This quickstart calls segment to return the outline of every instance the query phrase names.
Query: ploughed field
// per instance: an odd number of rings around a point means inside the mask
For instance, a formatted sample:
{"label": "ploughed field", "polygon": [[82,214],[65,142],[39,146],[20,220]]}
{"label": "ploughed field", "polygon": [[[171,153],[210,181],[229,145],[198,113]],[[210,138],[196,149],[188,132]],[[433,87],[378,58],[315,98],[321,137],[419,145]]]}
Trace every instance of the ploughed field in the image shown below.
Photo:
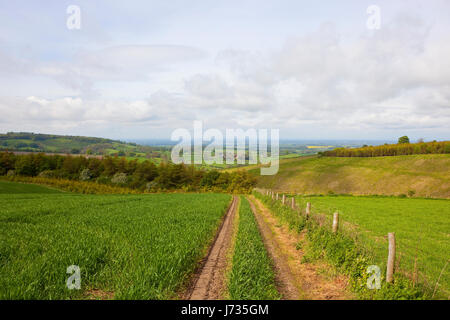
{"label": "ploughed field", "polygon": [[[231,201],[231,196],[224,194],[161,194],[139,195],[98,195],[18,193],[16,184],[0,192],[0,299],[65,299],[69,298],[162,299],[176,298],[188,283],[200,261],[205,255]],[[81,290],[68,290],[66,283],[71,274],[66,273],[70,265],[79,265],[81,273]]]}

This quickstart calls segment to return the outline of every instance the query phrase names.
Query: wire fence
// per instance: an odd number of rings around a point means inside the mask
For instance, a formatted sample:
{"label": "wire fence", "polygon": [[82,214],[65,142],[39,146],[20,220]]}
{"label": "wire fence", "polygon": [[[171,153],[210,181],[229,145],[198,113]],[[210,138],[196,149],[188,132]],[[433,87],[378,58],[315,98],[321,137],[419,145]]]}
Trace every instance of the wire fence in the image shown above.
{"label": "wire fence", "polygon": [[[397,238],[395,246],[396,251],[394,269],[396,273],[400,273],[408,278],[412,281],[413,286],[420,284],[424,286],[434,297],[438,296],[444,298],[450,299],[450,289],[448,285],[450,274],[450,259],[432,252],[432,248],[422,248],[422,240],[425,235],[422,233],[417,240]],[[359,251],[371,260],[375,262],[382,270],[386,270],[387,266],[388,251],[389,243],[387,234],[383,236],[376,236],[369,230],[365,230],[354,224],[344,220],[340,215],[338,225],[338,232],[347,237],[353,240]],[[328,230],[332,230],[333,224],[333,214],[330,212],[326,213],[318,211],[310,201],[309,199],[299,199],[296,194],[276,192],[268,189],[257,188],[254,190],[264,195],[270,197],[276,201],[284,202],[284,204],[292,209],[294,214],[306,215],[318,225]]]}

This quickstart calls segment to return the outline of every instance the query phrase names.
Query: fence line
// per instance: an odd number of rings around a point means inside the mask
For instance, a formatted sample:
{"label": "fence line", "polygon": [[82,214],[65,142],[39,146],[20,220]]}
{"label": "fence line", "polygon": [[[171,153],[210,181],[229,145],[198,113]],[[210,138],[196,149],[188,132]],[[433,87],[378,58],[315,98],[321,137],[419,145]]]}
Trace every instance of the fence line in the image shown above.
{"label": "fence line", "polygon": [[[424,274],[420,269],[425,269],[422,262],[418,260],[418,253],[420,252],[436,259],[440,260],[443,258],[420,249],[418,246],[413,247],[402,242],[396,241],[394,232],[390,232],[386,236],[381,238],[377,237],[375,238],[364,234],[354,225],[348,222],[342,220],[338,213],[334,213],[331,222],[326,214],[316,213],[312,214],[311,207],[311,203],[308,202],[303,210],[296,202],[295,198],[298,194],[279,192],[275,193],[282,195],[275,200],[273,190],[256,188],[254,189],[261,194],[272,194],[272,199],[276,201],[281,198],[281,203],[302,215],[307,219],[313,219],[321,227],[328,227],[333,233],[337,234],[341,232],[352,231],[344,233],[355,240],[357,246],[370,256],[374,256],[375,252],[370,252],[370,250],[382,245],[387,249],[388,253],[386,260],[386,282],[392,282],[396,272],[400,272],[412,280],[414,286],[419,282],[419,278],[423,279],[422,283],[435,294],[442,276],[450,260],[447,260],[444,267],[443,267],[435,284],[431,283],[429,277]],[[414,256],[413,270],[402,269],[401,263],[403,258],[403,264],[406,265],[404,260],[412,257],[406,257],[404,251],[397,248],[406,248],[413,249],[416,253]],[[372,239],[374,243],[364,243],[371,248],[365,246],[361,247],[359,241],[361,237],[367,237]],[[450,293],[447,289],[441,288],[442,292],[448,295]],[[290,202],[288,197],[292,197]]]}

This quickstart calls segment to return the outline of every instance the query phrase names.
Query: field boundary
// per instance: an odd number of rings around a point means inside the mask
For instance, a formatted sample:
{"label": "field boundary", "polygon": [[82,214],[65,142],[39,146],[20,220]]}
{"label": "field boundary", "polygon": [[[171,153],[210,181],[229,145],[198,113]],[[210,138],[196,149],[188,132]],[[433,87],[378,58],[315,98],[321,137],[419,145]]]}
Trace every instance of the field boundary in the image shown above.
{"label": "field boundary", "polygon": [[348,291],[348,277],[340,273],[330,272],[331,268],[326,262],[306,262],[302,260],[305,254],[303,247],[306,241],[307,242],[305,233],[296,234],[285,225],[283,225],[278,217],[258,199],[252,196],[252,208],[256,217],[266,245],[270,254],[274,260],[278,275],[279,284],[285,299],[290,300],[339,300],[354,299],[353,295]]}
{"label": "field boundary", "polygon": [[[386,257],[388,261],[381,265],[381,283],[383,290],[367,290],[366,283],[368,278],[366,268],[373,263],[373,253],[359,241],[363,233],[359,231],[357,227],[347,222],[339,221],[339,215],[335,213],[332,221],[325,214],[313,213],[309,202],[303,211],[295,202],[295,196],[287,198],[285,194],[277,193],[269,189],[255,189],[255,194],[271,207],[277,210],[287,223],[298,232],[305,230],[312,243],[312,253],[307,259],[316,259],[324,256],[339,269],[345,271],[345,273],[357,275],[353,280],[353,288],[365,298],[384,299],[400,298],[407,299],[431,299],[441,297],[449,292],[443,288],[439,289],[439,283],[427,283],[427,277],[419,272],[424,281],[418,281],[417,275],[413,277],[399,267],[403,254],[398,252],[395,258],[395,239],[393,233],[376,241],[378,245],[386,245]],[[394,274],[394,282],[389,273]],[[436,292],[441,291],[435,298]],[[393,240],[388,243],[387,238]],[[389,246],[389,256],[387,253]]]}

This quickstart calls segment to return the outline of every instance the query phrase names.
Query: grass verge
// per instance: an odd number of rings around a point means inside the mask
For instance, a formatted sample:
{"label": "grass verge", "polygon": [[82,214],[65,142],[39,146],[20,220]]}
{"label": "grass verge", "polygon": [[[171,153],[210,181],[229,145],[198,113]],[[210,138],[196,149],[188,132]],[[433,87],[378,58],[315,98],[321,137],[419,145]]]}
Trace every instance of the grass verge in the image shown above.
{"label": "grass verge", "polygon": [[254,216],[249,203],[247,199],[241,197],[239,216],[239,222],[232,265],[228,287],[230,299],[237,300],[271,300],[280,299],[280,295],[277,290],[275,284],[275,277],[271,261],[266,250]]}
{"label": "grass verge", "polygon": [[334,267],[338,271],[349,276],[351,288],[356,294],[359,299],[390,299],[394,300],[407,299],[426,299],[431,298],[432,293],[427,290],[423,285],[419,284],[413,285],[410,279],[399,273],[395,273],[395,281],[391,284],[385,283],[385,268],[379,266],[381,270],[381,288],[376,290],[367,289],[367,283],[371,274],[367,272],[368,267],[372,265],[377,265],[377,261],[373,252],[364,246],[364,242],[360,242],[357,237],[353,237],[343,233],[333,234],[329,227],[328,220],[324,220],[322,215],[313,215],[308,219],[297,211],[288,206],[284,205],[279,201],[272,200],[270,196],[265,196],[255,191],[254,196],[261,200],[280,220],[298,233],[305,231],[307,242],[299,244],[305,252],[302,262],[308,262],[316,260],[324,260]]}

